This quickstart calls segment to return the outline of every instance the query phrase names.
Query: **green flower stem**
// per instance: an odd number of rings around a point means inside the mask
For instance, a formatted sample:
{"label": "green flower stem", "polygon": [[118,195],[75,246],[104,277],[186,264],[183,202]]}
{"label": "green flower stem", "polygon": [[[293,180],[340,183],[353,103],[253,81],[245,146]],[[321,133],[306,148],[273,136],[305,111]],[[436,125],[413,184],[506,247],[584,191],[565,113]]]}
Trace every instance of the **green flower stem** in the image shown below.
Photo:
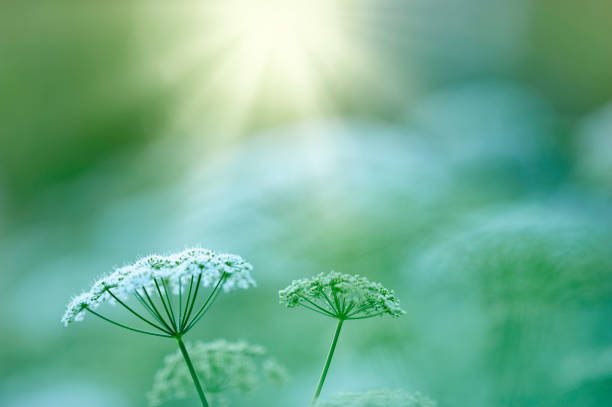
{"label": "green flower stem", "polygon": [[315,405],[318,399],[330,365],[335,349],[344,320],[342,319],[338,319],[338,323],[336,329],[332,344],[328,354],[326,362],[324,367],[318,384],[313,398],[311,403],[311,407]]}
{"label": "green flower stem", "polygon": [[179,347],[184,358],[189,371],[201,401],[203,407],[209,407],[209,403],[208,403],[201,385],[194,368],[186,348],[182,340],[181,336],[176,336],[177,342],[178,340]]}

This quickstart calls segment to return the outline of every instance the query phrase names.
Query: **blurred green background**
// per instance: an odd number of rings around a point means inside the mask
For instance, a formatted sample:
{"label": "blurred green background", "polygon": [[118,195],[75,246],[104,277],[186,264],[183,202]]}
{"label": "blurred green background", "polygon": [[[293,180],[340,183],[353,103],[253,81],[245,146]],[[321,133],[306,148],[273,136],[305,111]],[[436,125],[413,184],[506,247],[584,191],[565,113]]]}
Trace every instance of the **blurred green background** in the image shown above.
{"label": "blurred green background", "polygon": [[[193,244],[242,255],[254,265],[258,289],[223,296],[187,339],[245,339],[263,345],[290,370],[292,380],[282,388],[268,387],[234,406],[304,406],[314,389],[335,324],[307,311],[282,309],[276,293],[293,279],[329,270],[362,274],[395,290],[408,314],[400,319],[376,319],[346,324],[322,395],[384,387],[424,392],[444,406],[603,406],[612,404],[612,78],[612,3],[608,0],[481,0],[237,1],[118,2],[10,1],[0,3],[0,287],[0,405],[8,407],[69,406],[142,406],[163,356],[176,348],[169,342],[124,332],[91,317],[66,329],[58,323],[67,302],[100,275],[149,253],[178,251]],[[190,400],[167,405],[196,405]]]}

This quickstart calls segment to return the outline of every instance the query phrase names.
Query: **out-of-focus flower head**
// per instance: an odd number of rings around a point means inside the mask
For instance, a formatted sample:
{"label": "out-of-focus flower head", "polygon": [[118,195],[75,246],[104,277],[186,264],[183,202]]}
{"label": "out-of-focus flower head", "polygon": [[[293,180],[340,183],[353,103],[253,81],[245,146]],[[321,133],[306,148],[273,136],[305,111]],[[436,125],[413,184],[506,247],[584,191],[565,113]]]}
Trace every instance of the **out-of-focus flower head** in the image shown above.
{"label": "out-of-focus flower head", "polygon": [[[222,339],[209,343],[197,342],[193,344],[186,344],[195,369],[198,375],[202,380],[208,396],[218,405],[225,405],[229,396],[233,393],[248,394],[255,390],[261,383],[261,378],[265,377],[273,382],[285,382],[288,376],[285,368],[273,359],[265,357],[266,349],[258,345],[252,345],[244,341],[230,342]],[[180,352],[178,351],[165,356],[163,367],[156,373],[152,390],[148,394],[150,406],[157,406],[170,399],[181,399],[186,397],[190,394],[192,387],[190,375]]]}

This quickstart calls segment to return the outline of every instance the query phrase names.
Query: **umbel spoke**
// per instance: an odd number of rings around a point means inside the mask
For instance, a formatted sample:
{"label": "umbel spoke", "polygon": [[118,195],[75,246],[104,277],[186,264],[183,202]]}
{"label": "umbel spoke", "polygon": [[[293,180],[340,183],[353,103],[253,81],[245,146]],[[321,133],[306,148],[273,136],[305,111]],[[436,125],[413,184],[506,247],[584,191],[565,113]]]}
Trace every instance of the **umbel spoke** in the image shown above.
{"label": "umbel spoke", "polygon": [[179,289],[178,293],[179,297],[178,314],[178,318],[179,326],[181,326],[182,318],[182,278],[179,278]]}
{"label": "umbel spoke", "polygon": [[198,293],[200,285],[201,277],[201,275],[199,275],[195,286],[195,289],[188,312],[186,314],[185,320],[183,325],[180,330],[182,330],[186,324],[188,322],[194,307],[195,303]]}
{"label": "umbel spoke", "polygon": [[130,312],[136,316],[143,321],[161,331],[169,333],[164,329],[158,325],[152,322],[145,318],[135,311],[116,296],[109,290],[108,289],[109,294],[120,304]]}
{"label": "umbel spoke", "polygon": [[[168,331],[173,332],[172,328],[169,325],[164,319],[163,317],[156,306],[155,303],[150,296],[146,288],[143,286],[142,288],[144,292],[149,304],[152,308],[153,312],[161,322],[166,328]],[[139,291],[135,291],[136,293]]]}
{"label": "umbel spoke", "polygon": [[154,280],[155,286],[158,294],[161,301],[166,314],[169,320],[168,325],[172,326],[175,332],[176,332],[176,327],[174,323],[168,307],[169,303],[167,306],[165,300],[158,283],[156,278]]}
{"label": "umbel spoke", "polygon": [[176,331],[178,331],[178,327],[173,308],[171,298],[170,300],[169,291],[165,279],[162,279],[162,282],[164,289],[165,296],[170,310],[173,325],[174,325]]}
{"label": "umbel spoke", "polygon": [[135,297],[142,307],[157,323],[150,320],[130,306],[109,290],[107,290],[115,301],[139,319],[162,333],[149,332],[145,330],[131,327],[108,318],[89,308],[86,310],[98,317],[115,325],[135,332],[164,337],[178,337],[182,336],[192,329],[205,314],[215,301],[226,279],[226,273],[223,273],[208,296],[199,308],[194,312],[198,296],[201,275],[199,275],[194,290],[194,276],[191,277],[187,297],[183,305],[182,294],[179,290],[178,311],[174,310],[175,305],[170,297],[168,285],[162,278],[161,284],[155,279],[155,286],[158,299],[162,304],[165,315],[161,313],[154,300],[143,285],[141,294],[138,290],[134,291]]}
{"label": "umbel spoke", "polygon": [[181,318],[180,326],[182,331],[184,326],[186,321],[185,321],[187,313],[187,309],[189,305],[191,298],[192,291],[193,285],[193,276],[191,276],[189,288],[187,298],[185,301],[185,309],[183,313],[183,318]]}
{"label": "umbel spoke", "polygon": [[112,320],[88,308],[87,307],[87,311],[100,318],[115,325],[126,329],[134,332],[141,333],[149,335],[163,337],[170,338],[174,337],[172,335],[155,333],[142,330],[130,327],[127,326]]}
{"label": "umbel spoke", "polygon": [[[152,255],[142,258],[135,263],[118,268],[94,283],[90,289],[71,299],[61,320],[65,326],[83,319],[84,314],[88,312],[109,323],[133,332],[154,336],[176,339],[192,377],[203,407],[209,406],[202,387],[190,361],[187,350],[181,339],[206,313],[215,300],[223,285],[227,281],[226,291],[255,287],[255,282],[251,276],[252,266],[239,256],[231,254],[219,254],[203,248],[193,248],[167,256]],[[118,303],[130,313],[156,331],[152,331],[136,328],[113,320],[95,311],[101,304],[110,300],[111,304]],[[201,282],[205,282],[208,288],[210,282],[216,282],[202,305],[196,308]],[[126,298],[133,297],[140,305],[142,309],[128,304]],[[187,298],[183,298],[183,289],[189,279]],[[171,290],[178,289],[178,299],[171,297]]]}
{"label": "umbel spoke", "polygon": [[197,312],[192,320],[183,331],[185,333],[191,329],[199,320],[203,316],[214,301],[221,287],[225,280],[225,273],[223,273],[213,290],[198,312]]}
{"label": "umbel spoke", "polygon": [[206,299],[197,311],[193,313],[199,291],[202,275],[198,275],[195,291],[193,287],[195,277],[191,276],[187,297],[183,310],[182,285],[179,279],[178,310],[175,312],[168,285],[165,280],[161,278],[161,286],[157,279],[153,279],[159,300],[162,304],[166,318],[161,313],[145,287],[142,287],[144,297],[136,289],[134,293],[136,298],[142,306],[161,326],[144,317],[109,290],[109,294],[121,305],[131,313],[146,323],[159,330],[161,333],[151,332],[131,327],[108,318],[90,309],[86,309],[92,314],[116,326],[135,332],[153,336],[176,339],[194,384],[203,407],[209,407],[203,388],[192,364],[187,350],[182,340],[182,336],[195,326],[214,302],[226,279],[226,274],[224,271]]}
{"label": "umbel spoke", "polygon": [[[167,331],[172,332],[172,329],[170,328],[159,314],[155,308],[151,308],[153,307],[140,295],[138,291],[135,291],[135,293],[136,297],[146,310],[159,322],[164,326]],[[144,286],[143,289],[144,291]]]}

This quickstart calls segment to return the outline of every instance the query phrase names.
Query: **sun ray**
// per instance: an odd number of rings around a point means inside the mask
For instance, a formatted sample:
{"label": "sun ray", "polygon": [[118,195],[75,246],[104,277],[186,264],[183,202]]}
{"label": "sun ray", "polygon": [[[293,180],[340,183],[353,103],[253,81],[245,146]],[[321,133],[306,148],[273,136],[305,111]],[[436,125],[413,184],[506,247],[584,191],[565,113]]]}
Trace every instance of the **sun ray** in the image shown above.
{"label": "sun ray", "polygon": [[[370,3],[339,0],[225,0],[189,1],[181,2],[182,7],[159,8],[150,19],[160,29],[147,31],[160,36],[160,41],[148,38],[146,42],[156,49],[149,71],[172,91],[176,106],[173,126],[181,133],[206,126],[209,132],[221,133],[228,139],[264,125],[341,114],[348,108],[376,103],[377,98],[397,99],[406,97],[406,91],[395,83],[392,67],[385,63],[386,55],[378,50],[368,33],[379,28],[363,24],[364,9],[372,10]],[[371,89],[367,97],[363,98],[363,89]]]}

